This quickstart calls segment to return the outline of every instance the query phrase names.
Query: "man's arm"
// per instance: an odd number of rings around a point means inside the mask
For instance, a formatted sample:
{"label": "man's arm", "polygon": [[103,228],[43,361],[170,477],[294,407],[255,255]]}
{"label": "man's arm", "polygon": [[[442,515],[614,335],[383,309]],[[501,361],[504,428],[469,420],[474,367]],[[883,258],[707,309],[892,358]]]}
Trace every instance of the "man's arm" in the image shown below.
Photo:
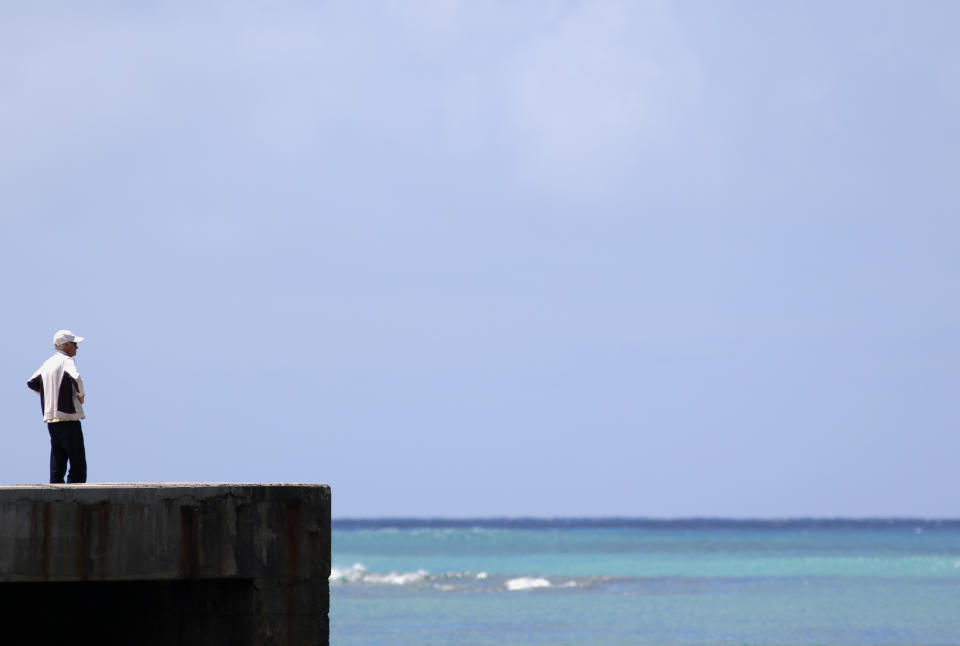
{"label": "man's arm", "polygon": [[38,374],[37,374],[27,381],[27,386],[32,390],[38,393],[43,393],[43,388],[42,377]]}
{"label": "man's arm", "polygon": [[64,362],[64,372],[69,375],[73,383],[74,393],[77,397],[78,401],[83,404],[85,396],[85,392],[82,378],[76,366],[75,360],[71,357]]}
{"label": "man's arm", "polygon": [[77,373],[75,380],[77,391],[78,400],[82,404],[84,403],[85,393],[82,378]]}

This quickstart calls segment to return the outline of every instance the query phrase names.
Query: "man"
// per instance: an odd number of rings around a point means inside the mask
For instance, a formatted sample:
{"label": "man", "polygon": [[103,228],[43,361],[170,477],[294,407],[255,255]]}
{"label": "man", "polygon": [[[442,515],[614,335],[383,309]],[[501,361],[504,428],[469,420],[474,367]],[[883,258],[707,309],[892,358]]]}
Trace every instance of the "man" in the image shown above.
{"label": "man", "polygon": [[45,362],[27,382],[28,387],[40,394],[43,419],[47,424],[51,442],[50,467],[50,483],[63,483],[68,461],[70,468],[67,483],[86,483],[87,469],[84,442],[80,420],[85,418],[82,407],[84,399],[84,387],[74,360],[80,342],[85,340],[68,330],[60,330],[55,333],[53,343],[57,352]]}

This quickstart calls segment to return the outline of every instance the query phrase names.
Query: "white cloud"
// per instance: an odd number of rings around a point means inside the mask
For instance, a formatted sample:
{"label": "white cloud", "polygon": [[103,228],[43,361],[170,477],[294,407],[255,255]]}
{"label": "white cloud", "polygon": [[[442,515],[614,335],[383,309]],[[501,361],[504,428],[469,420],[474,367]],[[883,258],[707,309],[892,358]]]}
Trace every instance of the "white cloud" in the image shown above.
{"label": "white cloud", "polygon": [[463,25],[463,17],[464,6],[462,0],[419,0],[413,3],[406,0],[384,0],[383,7],[386,14],[391,18],[405,31],[420,40],[427,46],[450,45],[459,35]]}
{"label": "white cloud", "polygon": [[621,164],[647,152],[646,147],[674,128],[675,115],[697,98],[697,64],[670,15],[660,3],[620,1],[578,2],[548,29],[530,40],[517,54],[512,82],[513,101],[511,118],[517,137],[520,172],[540,181],[590,191]]}
{"label": "white cloud", "polygon": [[437,159],[471,157],[537,184],[589,191],[607,182],[612,170],[647,152],[645,147],[671,129],[676,113],[696,94],[696,65],[668,11],[658,2],[601,1],[541,3],[532,9],[521,6],[479,6],[448,0],[409,4],[390,0],[372,7],[335,3],[312,10],[284,5],[266,12],[248,4],[209,8],[174,5],[151,13],[121,11],[101,16],[67,12],[56,20],[34,15],[5,30],[6,47],[0,46],[0,85],[4,90],[2,135],[9,144],[0,164],[36,167],[49,157],[98,155],[95,146],[186,146],[209,158],[221,146],[231,162],[239,151],[293,156],[321,154],[335,142],[390,142],[391,151],[432,147]]}
{"label": "white cloud", "polygon": [[442,88],[444,141],[453,157],[495,160],[495,165],[525,188],[561,196],[615,192],[631,182],[626,167],[655,165],[699,100],[699,64],[672,14],[659,2],[598,1],[539,3],[537,13],[514,7],[498,11],[506,26],[494,27],[488,16],[471,15],[468,22],[485,27],[463,27],[461,57]]}

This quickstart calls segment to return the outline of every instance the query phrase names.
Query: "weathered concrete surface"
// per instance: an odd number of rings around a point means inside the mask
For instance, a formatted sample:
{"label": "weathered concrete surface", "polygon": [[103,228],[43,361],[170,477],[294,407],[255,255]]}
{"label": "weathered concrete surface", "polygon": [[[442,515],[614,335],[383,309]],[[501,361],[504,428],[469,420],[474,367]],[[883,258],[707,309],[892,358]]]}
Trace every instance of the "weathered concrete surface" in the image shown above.
{"label": "weathered concrete surface", "polygon": [[6,615],[41,622],[30,643],[51,643],[84,633],[90,643],[280,645],[329,643],[330,491],[327,485],[301,484],[180,483],[45,485],[0,487],[0,606]]}

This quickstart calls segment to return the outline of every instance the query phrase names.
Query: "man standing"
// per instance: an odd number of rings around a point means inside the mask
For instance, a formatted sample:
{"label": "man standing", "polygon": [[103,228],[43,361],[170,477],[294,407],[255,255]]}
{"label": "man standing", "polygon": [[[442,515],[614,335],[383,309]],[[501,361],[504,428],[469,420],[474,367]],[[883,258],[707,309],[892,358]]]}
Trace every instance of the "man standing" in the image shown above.
{"label": "man standing", "polygon": [[47,423],[51,441],[50,468],[50,483],[63,483],[68,461],[70,465],[67,483],[86,483],[87,469],[84,442],[80,420],[85,418],[82,407],[84,396],[83,384],[74,360],[80,342],[85,340],[68,330],[60,330],[55,333],[53,342],[57,352],[45,362],[27,382],[28,387],[40,394],[43,420]]}

